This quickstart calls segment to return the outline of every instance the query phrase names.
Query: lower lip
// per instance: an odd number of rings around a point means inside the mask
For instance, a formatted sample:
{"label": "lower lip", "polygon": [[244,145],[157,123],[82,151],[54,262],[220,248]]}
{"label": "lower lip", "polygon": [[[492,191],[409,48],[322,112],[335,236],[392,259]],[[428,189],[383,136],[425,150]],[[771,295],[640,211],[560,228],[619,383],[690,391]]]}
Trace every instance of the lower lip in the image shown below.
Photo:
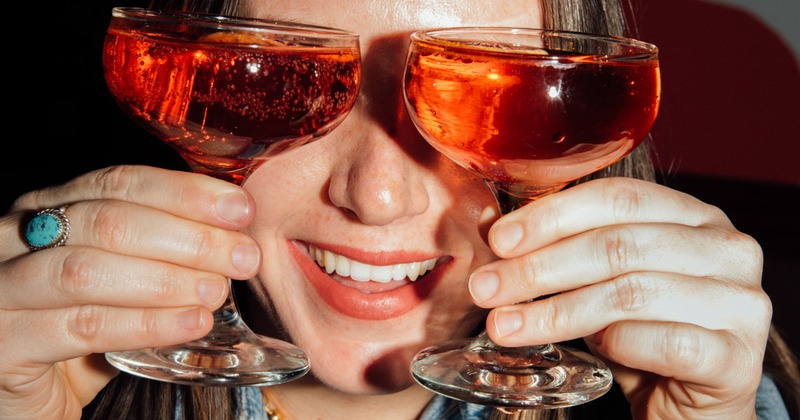
{"label": "lower lip", "polygon": [[366,294],[360,291],[347,287],[333,279],[326,273],[295,243],[288,242],[289,251],[311,284],[325,303],[334,310],[348,317],[365,320],[385,320],[401,316],[412,310],[425,300],[442,277],[443,267],[438,267],[416,282],[389,291]]}

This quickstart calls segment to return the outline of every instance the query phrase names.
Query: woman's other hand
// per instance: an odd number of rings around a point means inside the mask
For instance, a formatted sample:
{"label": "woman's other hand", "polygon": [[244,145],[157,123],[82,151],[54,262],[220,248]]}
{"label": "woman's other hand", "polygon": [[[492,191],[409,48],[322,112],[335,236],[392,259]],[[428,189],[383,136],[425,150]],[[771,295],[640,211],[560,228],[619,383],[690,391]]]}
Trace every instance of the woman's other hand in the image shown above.
{"label": "woman's other hand", "polygon": [[[589,347],[607,361],[632,406],[636,418],[755,418],[755,400],[771,317],[771,303],[761,286],[762,250],[753,238],[736,230],[722,211],[683,193],[649,182],[624,178],[609,178],[585,183],[543,198],[498,220],[489,231],[489,244],[502,259],[478,269],[470,279],[470,291],[477,305],[493,309],[487,320],[487,332],[497,344],[509,346],[540,344],[584,337]],[[515,304],[546,296],[533,302]]]}

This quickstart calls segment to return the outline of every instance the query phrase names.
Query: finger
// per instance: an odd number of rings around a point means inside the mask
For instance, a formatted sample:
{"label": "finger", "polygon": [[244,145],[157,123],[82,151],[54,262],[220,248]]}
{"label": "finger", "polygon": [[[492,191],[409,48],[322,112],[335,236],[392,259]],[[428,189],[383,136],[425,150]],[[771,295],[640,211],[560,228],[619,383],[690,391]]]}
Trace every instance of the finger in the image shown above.
{"label": "finger", "polygon": [[733,281],[752,282],[760,279],[761,265],[761,249],[753,238],[740,232],[711,227],[692,227],[674,224],[635,224],[604,227],[573,236],[520,257],[496,261],[480,268],[473,273],[469,282],[470,291],[477,305],[487,307],[511,304],[545,295],[586,286],[628,273],[649,271],[673,273],[699,277],[727,278]]}
{"label": "finger", "polygon": [[[612,324],[595,342],[595,348],[601,355],[628,368],[651,372],[663,377],[676,379],[688,384],[701,384],[708,390],[715,388],[729,391],[731,386],[754,389],[758,386],[762,354],[751,349],[764,347],[750,345],[729,332],[710,330],[690,324],[666,322],[660,323],[629,321]],[[614,371],[615,379],[626,391],[637,386],[640,376],[624,369]]]}
{"label": "finger", "polygon": [[225,300],[228,290],[228,281],[223,275],[195,270],[173,264],[124,256],[83,247],[70,246],[32,254],[26,257],[0,263],[0,267],[7,276],[7,281],[0,282],[0,308],[8,310],[62,308],[87,304],[110,306],[141,307],[172,307],[202,305],[212,310],[218,308]]}
{"label": "finger", "polygon": [[207,308],[192,307],[153,309],[113,308],[91,305],[78,307],[43,311],[15,311],[7,315],[2,326],[2,337],[15,337],[15,340],[6,340],[3,363],[17,366],[41,363],[53,363],[95,353],[137,349],[179,344],[200,338],[210,331],[213,321],[213,315]]}
{"label": "finger", "polygon": [[[115,253],[168,262],[211,272],[219,273],[235,279],[248,279],[256,274],[261,262],[260,248],[254,239],[240,232],[225,229],[175,216],[152,208],[116,200],[96,200],[92,201],[82,201],[68,207],[65,212],[70,221],[70,233],[66,246],[90,246]],[[36,252],[47,253],[54,249],[47,249]],[[26,253],[22,250],[20,241],[19,255]]]}
{"label": "finger", "polygon": [[730,227],[729,219],[718,208],[708,205],[688,195],[651,182],[627,178],[608,178],[590,181],[545,197],[501,218],[490,230],[489,243],[497,255],[503,258],[515,257],[566,237],[604,226],[628,223],[672,223],[690,226],[701,226],[705,225]]}
{"label": "finger", "polygon": [[564,341],[593,334],[617,322],[632,320],[692,324],[712,330],[736,331],[757,341],[767,338],[761,325],[768,325],[771,317],[771,305],[769,299],[760,287],[734,284],[719,280],[652,272],[628,274],[612,280],[527,303],[500,307],[491,311],[487,319],[487,334],[500,345],[514,346]]}
{"label": "finger", "polygon": [[231,183],[206,176],[145,166],[126,165],[110,167],[94,171],[81,176],[65,184],[28,193],[18,199],[14,204],[13,211],[36,211],[46,208],[56,208],[66,204],[104,199],[126,201],[161,210],[183,218],[235,230],[247,227],[254,215],[254,202],[251,196],[242,188]]}
{"label": "finger", "polygon": [[27,213],[15,212],[0,218],[0,237],[5,239],[0,241],[0,261],[4,261],[29,252],[28,248],[23,241],[23,224],[29,216]]}

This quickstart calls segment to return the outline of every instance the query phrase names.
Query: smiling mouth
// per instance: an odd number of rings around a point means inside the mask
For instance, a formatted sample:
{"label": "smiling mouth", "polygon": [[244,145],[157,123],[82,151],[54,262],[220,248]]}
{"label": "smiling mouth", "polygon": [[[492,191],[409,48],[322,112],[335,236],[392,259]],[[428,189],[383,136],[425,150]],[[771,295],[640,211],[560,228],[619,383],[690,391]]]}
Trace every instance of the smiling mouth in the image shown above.
{"label": "smiling mouth", "polygon": [[358,282],[369,282],[388,283],[392,281],[398,281],[405,280],[413,282],[434,268],[439,258],[435,258],[407,263],[401,263],[381,266],[368,264],[353,260],[330,251],[319,248],[309,244],[308,249],[309,254],[323,270],[330,274],[334,273],[341,277],[345,277]]}
{"label": "smiling mouth", "polygon": [[[289,241],[289,250],[313,288],[328,307],[343,315],[357,319],[368,320],[385,320],[402,316],[422,304],[441,281],[452,261],[450,256],[386,265],[375,265],[363,263],[308,243]],[[424,281],[418,281],[424,276]]]}

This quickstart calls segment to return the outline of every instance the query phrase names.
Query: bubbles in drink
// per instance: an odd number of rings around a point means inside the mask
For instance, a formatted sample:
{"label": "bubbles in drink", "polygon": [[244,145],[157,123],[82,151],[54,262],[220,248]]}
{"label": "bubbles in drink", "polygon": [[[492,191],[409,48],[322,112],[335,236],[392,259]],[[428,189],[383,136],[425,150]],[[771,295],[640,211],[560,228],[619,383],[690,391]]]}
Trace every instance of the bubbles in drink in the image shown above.
{"label": "bubbles in drink", "polygon": [[288,47],[261,39],[249,40],[256,44],[239,44],[232,48],[231,42],[244,42],[241,34],[214,34],[203,37],[204,41],[212,40],[220,44],[194,42],[190,39],[177,42],[158,39],[145,32],[118,31],[111,28],[106,38],[105,73],[108,86],[124,110],[144,120],[146,127],[174,147],[187,159],[210,168],[232,171],[250,165],[252,161],[303,143],[325,133],[342,120],[355,101],[358,91],[360,64],[358,47],[350,49]]}

